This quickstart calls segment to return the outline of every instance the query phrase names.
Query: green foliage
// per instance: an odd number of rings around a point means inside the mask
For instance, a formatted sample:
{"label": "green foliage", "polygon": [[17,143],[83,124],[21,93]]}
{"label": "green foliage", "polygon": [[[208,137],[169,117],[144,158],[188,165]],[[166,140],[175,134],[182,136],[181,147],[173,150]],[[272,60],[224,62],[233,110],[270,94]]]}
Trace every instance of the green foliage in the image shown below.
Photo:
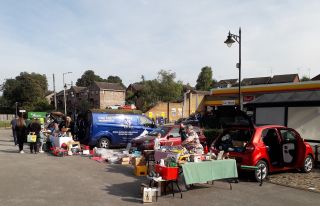
{"label": "green foliage", "polygon": [[161,99],[161,101],[168,102],[177,101],[181,101],[182,99],[183,87],[183,83],[180,81],[175,82],[176,74],[173,72],[162,70],[159,72],[158,73],[158,84],[159,82],[158,94]]}
{"label": "green foliage", "polygon": [[84,113],[90,109],[90,105],[88,101],[84,100],[81,100],[78,108],[81,113]]}
{"label": "green foliage", "polygon": [[306,81],[310,81],[310,78],[306,76],[303,76],[300,80],[301,82]]}
{"label": "green foliage", "polygon": [[10,121],[8,120],[0,120],[0,128],[9,128],[10,126]]}
{"label": "green foliage", "polygon": [[175,81],[176,75],[174,72],[162,70],[158,72],[158,78],[153,80],[145,80],[142,82],[143,86],[143,88],[140,94],[139,95],[140,101],[144,103],[140,109],[145,112],[146,111],[151,107],[155,105],[157,102],[161,101],[168,102],[181,101],[183,96],[183,83],[180,81]]}
{"label": "green foliage", "polygon": [[211,86],[211,88],[217,88],[218,86],[218,81],[216,79],[212,79]]}
{"label": "green foliage", "polygon": [[107,82],[107,80],[102,78],[98,75],[95,74],[94,71],[90,70],[86,70],[88,71],[85,71],[83,75],[77,80],[76,85],[76,86],[87,87],[93,84],[94,81],[103,82]]}
{"label": "green foliage", "polygon": [[211,145],[214,140],[222,133],[222,129],[205,129],[204,132],[203,131],[205,138],[206,136],[207,145]]}
{"label": "green foliage", "polygon": [[15,103],[17,102],[19,103],[19,107],[23,107],[24,109],[33,110],[36,108],[43,110],[50,108],[49,103],[45,100],[45,95],[48,89],[48,84],[46,76],[41,74],[33,73],[22,72],[21,74],[14,79],[9,79],[4,83],[3,88],[3,95],[4,101],[8,106],[12,112],[15,112]]}
{"label": "green foliage", "polygon": [[207,66],[202,68],[200,74],[198,76],[196,87],[197,90],[201,90],[206,91],[210,90],[212,83],[212,68]]}
{"label": "green foliage", "polygon": [[108,76],[107,80],[106,81],[110,83],[120,83],[123,87],[124,85],[121,78],[118,76]]}

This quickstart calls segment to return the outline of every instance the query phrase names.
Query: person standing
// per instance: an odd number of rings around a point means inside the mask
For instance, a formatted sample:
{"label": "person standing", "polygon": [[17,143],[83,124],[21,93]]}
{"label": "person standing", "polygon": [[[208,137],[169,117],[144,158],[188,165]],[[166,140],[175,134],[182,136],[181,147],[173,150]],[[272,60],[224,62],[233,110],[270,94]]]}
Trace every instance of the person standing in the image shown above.
{"label": "person standing", "polygon": [[186,130],[185,129],[185,125],[182,123],[180,123],[179,133],[181,138],[181,142],[183,142],[187,137]]}
{"label": "person standing", "polygon": [[161,133],[159,132],[156,137],[154,141],[154,150],[160,150],[161,146],[160,141],[161,137]]}
{"label": "person standing", "polygon": [[198,137],[197,133],[193,130],[193,126],[189,124],[188,126],[187,124],[186,134],[187,132],[187,138],[182,142],[182,146],[184,146],[187,150],[192,152],[195,153],[203,153],[203,147],[200,143],[199,137]]}
{"label": "person standing", "polygon": [[13,139],[14,137],[14,143],[16,147],[17,143],[18,145],[16,132],[15,128],[17,123],[18,117],[14,117],[16,118],[12,119],[10,123],[11,124]]}
{"label": "person standing", "polygon": [[26,138],[27,134],[27,129],[25,121],[22,115],[22,114],[17,115],[19,116],[17,120],[16,121],[15,129],[17,140],[19,147],[19,151],[21,154],[24,153],[23,148],[24,142]]}
{"label": "person standing", "polygon": [[40,137],[41,126],[39,122],[39,119],[38,118],[34,118],[30,124],[29,124],[28,128],[28,132],[31,133],[32,133],[37,136],[36,141],[37,142],[31,142],[30,145],[30,151],[32,154],[34,150],[35,154],[39,153],[38,152],[38,144]]}

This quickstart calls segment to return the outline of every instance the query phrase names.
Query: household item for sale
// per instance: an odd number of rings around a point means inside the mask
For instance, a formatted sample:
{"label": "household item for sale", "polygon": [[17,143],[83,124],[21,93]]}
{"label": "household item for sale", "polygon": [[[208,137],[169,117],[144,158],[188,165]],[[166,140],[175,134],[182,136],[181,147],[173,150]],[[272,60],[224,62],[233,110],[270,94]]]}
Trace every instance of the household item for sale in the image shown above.
{"label": "household item for sale", "polygon": [[135,166],[134,173],[136,176],[146,176],[147,174],[147,166],[145,165],[141,166]]}
{"label": "household item for sale", "polygon": [[160,164],[161,166],[165,166],[165,162],[164,159],[160,159]]}
{"label": "household item for sale", "polygon": [[156,164],[155,171],[159,173],[162,178],[162,179],[167,180],[174,180],[178,179],[179,169],[178,167],[168,167],[162,166],[158,164]]}
{"label": "household item for sale", "polygon": [[152,203],[153,193],[152,188],[144,188],[143,193],[143,203]]}

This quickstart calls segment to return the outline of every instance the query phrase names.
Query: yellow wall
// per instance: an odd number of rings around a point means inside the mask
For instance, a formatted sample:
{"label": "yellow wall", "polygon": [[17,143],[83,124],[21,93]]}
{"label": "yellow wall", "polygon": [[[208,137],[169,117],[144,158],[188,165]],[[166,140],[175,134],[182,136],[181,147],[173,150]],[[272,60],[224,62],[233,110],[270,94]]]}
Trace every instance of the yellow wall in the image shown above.
{"label": "yellow wall", "polygon": [[[173,122],[177,120],[182,117],[182,103],[173,103],[163,102],[159,102],[153,107],[145,113],[147,117],[153,118],[155,119],[159,117],[168,118],[169,123],[170,122]],[[169,112],[169,116],[168,114]]]}

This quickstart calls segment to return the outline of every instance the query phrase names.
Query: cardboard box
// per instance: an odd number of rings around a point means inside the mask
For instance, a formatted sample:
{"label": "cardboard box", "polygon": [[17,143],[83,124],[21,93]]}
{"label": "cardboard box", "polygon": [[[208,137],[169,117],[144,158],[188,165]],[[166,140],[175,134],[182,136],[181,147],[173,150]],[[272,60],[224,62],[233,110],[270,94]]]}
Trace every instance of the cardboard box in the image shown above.
{"label": "cardboard box", "polygon": [[135,166],[141,166],[146,165],[146,162],[144,157],[134,157],[132,160],[132,165]]}
{"label": "cardboard box", "polygon": [[130,158],[128,157],[123,157],[121,161],[121,164],[124,165],[129,165],[130,163]]}

